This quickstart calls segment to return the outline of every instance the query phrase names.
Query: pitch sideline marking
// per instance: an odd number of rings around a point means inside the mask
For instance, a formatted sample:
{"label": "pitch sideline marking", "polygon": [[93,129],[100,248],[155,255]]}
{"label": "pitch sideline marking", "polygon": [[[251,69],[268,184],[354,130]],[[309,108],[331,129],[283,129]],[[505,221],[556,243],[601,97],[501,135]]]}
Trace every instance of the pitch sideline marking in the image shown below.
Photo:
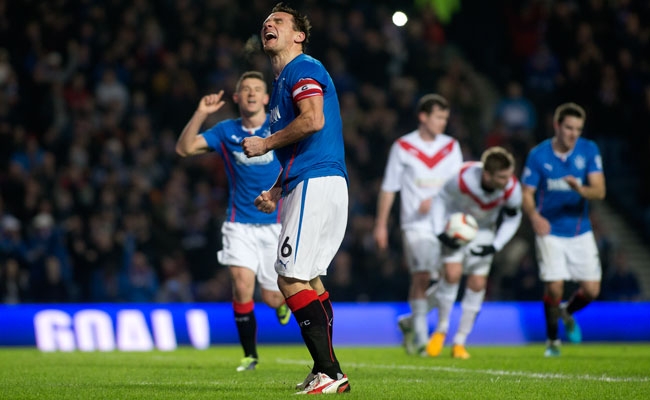
{"label": "pitch sideline marking", "polygon": [[[457,373],[471,373],[500,376],[516,376],[534,379],[582,380],[587,381],[612,382],[650,382],[650,377],[612,377],[604,375],[598,376],[585,374],[581,375],[577,375],[554,373],[547,373],[485,369],[470,369],[453,367],[433,366],[395,365],[368,364],[360,363],[346,363],[346,366],[354,368],[368,368],[391,369],[439,371]],[[288,364],[305,364],[305,360],[276,359],[277,363]]]}

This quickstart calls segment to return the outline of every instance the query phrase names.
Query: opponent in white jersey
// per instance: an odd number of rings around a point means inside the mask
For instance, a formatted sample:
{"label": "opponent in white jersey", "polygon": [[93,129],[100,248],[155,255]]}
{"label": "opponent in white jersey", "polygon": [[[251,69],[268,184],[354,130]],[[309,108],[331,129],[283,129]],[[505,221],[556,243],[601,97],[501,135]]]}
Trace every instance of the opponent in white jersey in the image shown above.
{"label": "opponent in white jersey", "polygon": [[327,270],[345,235],[348,212],[348,192],[341,115],[337,92],[331,77],[321,62],[303,53],[312,27],[307,17],[279,2],[263,23],[261,37],[264,50],[270,59],[274,75],[274,84],[269,106],[271,135],[265,138],[248,137],[241,144],[248,157],[260,156],[274,149],[283,169],[275,184],[256,198],[255,203],[260,210],[272,212],[282,196],[284,205],[281,214],[282,230],[277,250],[276,268],[279,286],[301,330],[302,337],[314,361],[311,373],[297,386],[301,394],[339,393],[351,391],[347,375],[343,373],[333,348],[332,338],[334,314],[329,296],[320,278]]}
{"label": "opponent in white jersey", "polygon": [[432,278],[436,279],[440,260],[440,247],[428,218],[432,200],[449,177],[456,173],[462,164],[462,156],[459,144],[454,138],[444,134],[450,111],[448,101],[438,94],[429,94],[422,97],[417,105],[418,129],[397,139],[391,148],[378,200],[374,235],[379,251],[384,251],[388,246],[388,219],[397,192],[400,192],[400,221],[405,257],[411,276],[411,281],[408,298],[412,314],[400,318],[399,326],[404,335],[404,343],[408,353],[424,350],[428,336],[427,312],[428,306],[426,291]]}
{"label": "opponent in white jersey", "polygon": [[[601,276],[600,258],[589,218],[589,200],[602,200],[606,196],[605,181],[600,153],[596,143],[580,137],[584,126],[586,114],[583,108],[574,103],[564,103],[556,109],[554,117],[555,136],[534,147],[528,155],[522,179],[524,196],[523,209],[530,220],[536,236],[536,246],[541,280],[545,283],[544,298],[547,338],[546,356],[559,356],[558,321],[561,317],[565,323],[567,337],[570,342],[581,342],[581,331],[572,314],[585,307],[599,295]],[[579,282],[579,288],[567,303],[560,305],[563,295],[564,283],[567,279]]]}
{"label": "opponent in white jersey", "polygon": [[[441,353],[449,326],[449,318],[458,290],[462,274],[468,275],[467,283],[462,302],[462,314],[458,330],[453,339],[452,357],[465,359],[470,357],[465,348],[466,338],[471,331],[484,299],[487,280],[494,254],[505,246],[517,232],[521,219],[522,188],[514,175],[514,158],[508,151],[500,147],[490,147],[481,155],[481,162],[472,162],[464,164],[459,173],[447,182],[434,202],[432,212],[432,224],[443,246],[444,273],[434,292],[438,307],[438,322],[426,348],[426,353],[430,356],[437,356]],[[451,238],[444,233],[445,223],[451,214],[457,212],[461,212],[472,215],[477,221],[479,230],[475,239],[465,246],[460,246],[455,239]],[[497,227],[497,221],[501,215],[502,220]]]}
{"label": "opponent in white jersey", "polygon": [[265,137],[271,134],[265,108],[269,100],[266,83],[261,72],[251,71],[243,74],[237,83],[233,101],[238,105],[241,118],[225,120],[199,134],[200,129],[208,116],[222,108],[225,103],[222,99],[223,91],[203,97],[195,113],[184,129],[178,140],[176,148],[178,154],[184,157],[215,151],[224,159],[229,185],[229,200],[226,219],[222,227],[222,249],[218,253],[218,259],[221,264],[229,266],[233,287],[233,303],[234,315],[244,356],[237,371],[254,370],[258,360],[256,341],[257,329],[253,300],[256,276],[261,288],[261,296],[264,303],[274,308],[281,323],[286,325],[290,318],[290,312],[277,285],[277,274],[274,269],[275,252],[281,227],[277,213],[267,214],[256,209],[252,200],[256,195],[273,184],[281,169],[273,153],[253,159],[247,158],[241,149],[241,142],[244,137],[253,136]]}

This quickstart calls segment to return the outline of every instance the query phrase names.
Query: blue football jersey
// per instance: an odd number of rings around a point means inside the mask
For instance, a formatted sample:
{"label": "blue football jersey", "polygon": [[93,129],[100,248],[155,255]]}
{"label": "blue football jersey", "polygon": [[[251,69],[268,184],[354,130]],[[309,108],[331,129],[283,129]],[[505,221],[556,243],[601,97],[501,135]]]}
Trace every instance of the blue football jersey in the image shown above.
{"label": "blue football jersey", "polygon": [[323,129],[296,143],[274,150],[283,168],[282,175],[282,187],[284,194],[290,191],[300,182],[306,179],[327,176],[344,176],[347,180],[347,172],[345,162],[342,124],[338,99],[332,79],[322,64],[310,56],[301,54],[286,65],[279,76],[274,82],[269,106],[271,133],[277,132],[287,126],[298,114],[298,109],[295,103],[297,99],[322,94],[324,98],[324,109],[325,125]]}
{"label": "blue football jersey", "polygon": [[547,139],[532,149],[528,155],[523,173],[522,184],[537,188],[535,198],[538,212],[550,222],[552,235],[567,237],[577,236],[592,229],[589,217],[589,202],[581,196],[566,183],[563,178],[569,175],[574,176],[582,184],[587,184],[589,174],[603,171],[602,163],[599,149],[593,141],[583,138],[579,138],[572,152],[564,159],[555,154],[552,148],[551,139]]}
{"label": "blue football jersey", "polygon": [[266,137],[270,135],[270,129],[267,116],[264,125],[254,131],[249,131],[243,127],[241,118],[222,121],[202,133],[209,147],[220,155],[224,162],[229,185],[229,199],[227,211],[227,221],[233,222],[263,224],[278,223],[280,218],[276,212],[269,214],[258,211],[254,204],[254,200],[263,190],[267,190],[273,186],[281,170],[280,165],[273,152],[269,152],[261,156],[249,158],[245,155],[241,147],[241,141],[246,137],[251,135]]}

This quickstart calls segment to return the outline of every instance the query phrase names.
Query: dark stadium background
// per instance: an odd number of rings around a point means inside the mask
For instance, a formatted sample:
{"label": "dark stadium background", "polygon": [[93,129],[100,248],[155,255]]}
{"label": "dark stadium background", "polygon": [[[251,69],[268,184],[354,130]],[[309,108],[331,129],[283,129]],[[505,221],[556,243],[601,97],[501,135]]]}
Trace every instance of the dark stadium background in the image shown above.
{"label": "dark stadium background", "polygon": [[[273,1],[183,0],[20,0],[0,0],[0,216],[1,220],[0,289],[3,303],[152,302],[227,302],[231,300],[228,272],[215,258],[227,193],[223,166],[215,155],[182,160],[174,154],[174,142],[202,95],[223,88],[230,94],[240,72],[258,68],[271,80],[267,57],[259,52],[256,35]],[[552,111],[560,102],[575,101],[586,107],[588,116],[584,135],[600,144],[607,180],[607,201],[597,205],[593,216],[604,269],[602,300],[646,300],[650,289],[647,252],[650,234],[650,2],[641,0],[509,1],[450,0],[403,2],[402,1],[295,1],[314,24],[308,52],[323,61],[333,76],[341,100],[351,191],[350,216],[347,236],[326,280],[335,301],[405,301],[409,276],[402,263],[396,206],[393,216],[390,254],[378,256],[371,241],[376,198],[390,142],[415,128],[413,109],[419,95],[436,91],[450,99],[453,114],[447,131],[461,142],[466,159],[476,159],[485,146],[499,144],[513,150],[520,168],[529,148],[550,134]],[[517,236],[496,260],[487,298],[491,300],[539,300],[541,296],[529,226],[525,220]],[[399,8],[410,17],[402,28],[392,25],[391,14]],[[236,109],[229,107],[211,121],[235,116]]]}

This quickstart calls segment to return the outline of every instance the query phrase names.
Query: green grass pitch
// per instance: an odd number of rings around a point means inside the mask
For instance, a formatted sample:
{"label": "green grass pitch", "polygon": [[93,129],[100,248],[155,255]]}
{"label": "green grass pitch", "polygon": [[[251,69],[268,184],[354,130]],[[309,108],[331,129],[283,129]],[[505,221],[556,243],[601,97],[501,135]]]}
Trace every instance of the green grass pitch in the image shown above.
{"label": "green grass pitch", "polygon": [[[636,344],[617,344],[564,345],[560,358],[544,359],[542,345],[467,347],[473,357],[468,360],[453,360],[447,347],[439,358],[424,358],[406,355],[400,347],[337,347],[337,355],[350,380],[352,392],[340,395],[347,399],[541,399],[650,399],[650,343]],[[125,353],[121,352],[101,353],[63,352],[43,353],[31,348],[0,348],[0,399],[268,399],[291,398],[295,392],[294,385],[302,380],[310,370],[310,359],[303,345],[260,345],[260,363],[257,370],[238,373],[234,371],[242,356],[240,346],[214,346],[207,350],[183,348],[170,352]]]}

